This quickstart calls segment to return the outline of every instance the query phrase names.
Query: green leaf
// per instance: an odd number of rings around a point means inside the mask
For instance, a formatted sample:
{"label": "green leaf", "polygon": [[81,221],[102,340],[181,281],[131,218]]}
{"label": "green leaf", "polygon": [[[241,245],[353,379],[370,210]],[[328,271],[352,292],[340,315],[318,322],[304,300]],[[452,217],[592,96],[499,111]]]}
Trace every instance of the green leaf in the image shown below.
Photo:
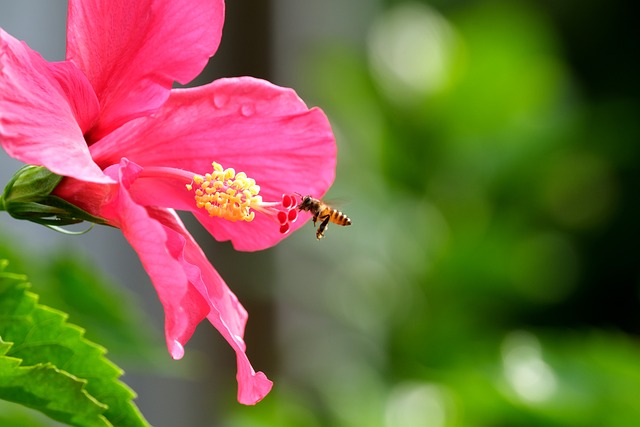
{"label": "green leaf", "polygon": [[84,330],[66,322],[66,314],[37,303],[38,297],[29,291],[25,276],[5,272],[6,262],[0,262],[0,373],[0,397],[39,410],[54,419],[76,426],[144,426],[148,425],[132,401],[136,394],[118,379],[122,373],[120,369],[104,357],[105,349],[83,338]]}
{"label": "green leaf", "polygon": [[108,426],[112,425],[102,415],[107,406],[97,401],[85,391],[86,381],[82,381],[50,364],[39,364],[32,366],[21,366],[21,359],[5,356],[13,344],[0,340],[0,398],[22,404],[39,410],[57,420],[75,426]]}
{"label": "green leaf", "polygon": [[139,296],[115,282],[92,262],[86,255],[71,248],[60,248],[55,251],[44,251],[43,253],[24,255],[17,252],[17,237],[6,233],[0,228],[0,259],[8,259],[12,269],[16,271],[29,271],[29,278],[34,285],[33,291],[39,295],[41,300],[49,305],[67,313],[74,323],[81,325],[86,329],[85,337],[108,348],[112,359],[121,363],[125,361],[130,368],[160,371],[170,374],[176,374],[175,364],[168,366],[163,335],[140,308]]}

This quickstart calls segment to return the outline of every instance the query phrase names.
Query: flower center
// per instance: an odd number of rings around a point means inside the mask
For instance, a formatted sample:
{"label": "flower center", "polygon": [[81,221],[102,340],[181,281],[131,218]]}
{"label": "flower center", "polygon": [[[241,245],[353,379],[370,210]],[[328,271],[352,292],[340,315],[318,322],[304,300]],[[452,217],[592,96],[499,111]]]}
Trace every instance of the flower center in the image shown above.
{"label": "flower center", "polygon": [[258,195],[260,188],[252,178],[248,178],[244,172],[236,173],[233,168],[224,169],[220,164],[213,162],[213,172],[203,175],[194,175],[192,184],[186,186],[190,192],[193,188],[193,184],[196,184],[195,197],[197,207],[206,209],[210,216],[215,216],[232,221],[252,221],[256,213],[251,211],[251,207],[258,207],[262,202],[262,197]]}
{"label": "flower center", "polygon": [[213,171],[204,175],[194,175],[191,183],[186,185],[188,191],[195,190],[195,196],[196,206],[206,210],[210,215],[232,221],[245,221],[250,222],[254,220],[256,211],[264,214],[277,220],[280,225],[280,232],[284,234],[288,232],[291,224],[297,219],[296,200],[294,195],[283,195],[282,202],[265,202],[259,194],[260,187],[253,178],[249,178],[245,172],[237,172],[232,168],[224,169],[220,164],[212,162]]}

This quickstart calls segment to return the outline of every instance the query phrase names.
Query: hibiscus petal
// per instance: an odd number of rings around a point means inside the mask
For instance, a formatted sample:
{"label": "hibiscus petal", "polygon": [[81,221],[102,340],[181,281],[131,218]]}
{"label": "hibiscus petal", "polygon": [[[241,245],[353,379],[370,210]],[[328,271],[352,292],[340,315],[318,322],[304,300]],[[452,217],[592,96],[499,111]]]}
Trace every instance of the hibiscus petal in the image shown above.
{"label": "hibiscus petal", "polygon": [[[120,228],[124,236],[137,253],[156,290],[165,312],[165,335],[168,348],[172,357],[178,359],[184,356],[184,344],[189,340],[198,324],[209,312],[208,302],[189,282],[188,274],[184,269],[175,252],[171,250],[172,238],[165,227],[144,208],[133,201],[128,193],[127,188],[141,170],[138,166],[124,159],[119,167],[115,167],[106,171],[119,179],[120,186],[109,186],[112,190],[104,203],[100,206],[99,215],[109,220],[114,225]],[[74,188],[77,195],[82,191],[81,183],[66,183],[60,191],[70,193]],[[94,186],[87,186],[87,191],[95,192]]]}
{"label": "hibiscus petal", "polygon": [[261,372],[255,372],[248,359],[245,352],[246,346],[243,339],[245,326],[247,319],[247,313],[238,300],[209,262],[199,246],[186,230],[177,216],[172,211],[155,209],[154,217],[175,233],[168,232],[169,239],[168,244],[173,254],[181,253],[178,257],[188,275],[190,282],[209,304],[210,311],[207,317],[212,324],[222,335],[235,351],[237,363],[238,401],[244,404],[255,404],[268,394],[274,384]]}
{"label": "hibiscus petal", "polygon": [[[210,171],[212,161],[245,173],[261,186],[261,194],[264,200],[279,201],[284,193],[296,192],[322,197],[334,180],[336,162],[336,144],[329,122],[323,112],[316,108],[309,109],[293,90],[279,87],[265,81],[248,77],[217,80],[208,85],[193,89],[173,90],[171,96],[158,112],[149,117],[141,118],[124,126],[91,147],[95,161],[104,167],[119,161],[122,155],[143,166],[167,166],[203,174]],[[231,222],[209,217],[206,213],[197,211],[198,220],[219,240],[231,240],[235,248],[241,250],[257,250],[272,246],[283,238],[276,223],[259,213],[253,222]],[[170,199],[175,192],[153,192],[158,206],[183,206],[185,201]],[[299,227],[305,222],[301,219],[294,224],[292,229]]]}
{"label": "hibiscus petal", "polygon": [[156,289],[165,311],[165,335],[170,354],[177,359],[183,356],[185,346],[199,322],[206,317],[228,342],[236,353],[237,364],[238,402],[245,404],[256,404],[271,390],[272,382],[261,372],[255,372],[245,353],[244,332],[248,314],[206,257],[173,210],[149,207],[144,208],[133,201],[128,190],[142,171],[140,167],[124,159],[120,164],[108,168],[104,171],[119,180],[121,185],[109,185],[89,184],[74,179],[65,179],[57,189],[56,194],[94,214],[110,220],[111,224],[120,228],[127,239],[137,252]]}
{"label": "hibiscus petal", "polygon": [[97,94],[102,108],[100,121],[91,133],[92,142],[127,121],[154,110],[166,100],[173,82],[187,83],[199,74],[219,46],[224,18],[224,0],[145,0],[132,2],[128,0],[69,0],[67,36],[67,58],[76,64],[87,75]]}
{"label": "hibiscus petal", "polygon": [[95,182],[110,182],[91,158],[82,132],[90,127],[98,113],[98,102],[89,83],[81,72],[71,63],[48,63],[38,53],[0,29],[0,142],[8,154],[26,163],[44,166],[58,174]]}

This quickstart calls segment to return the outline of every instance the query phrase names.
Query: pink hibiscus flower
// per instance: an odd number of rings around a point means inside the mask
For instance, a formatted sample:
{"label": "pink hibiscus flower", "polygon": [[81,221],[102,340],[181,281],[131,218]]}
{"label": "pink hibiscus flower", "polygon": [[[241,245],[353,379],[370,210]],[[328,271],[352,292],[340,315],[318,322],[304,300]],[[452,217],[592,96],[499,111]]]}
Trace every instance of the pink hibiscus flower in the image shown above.
{"label": "pink hibiscus flower", "polygon": [[330,126],[321,109],[308,109],[293,91],[250,77],[222,79],[194,89],[171,89],[173,82],[187,83],[200,72],[219,45],[224,17],[223,0],[69,0],[66,61],[51,63],[0,29],[0,142],[8,154],[26,163],[43,166],[64,178],[54,194],[119,228],[139,256],[154,285],[165,310],[165,334],[170,356],[179,359],[197,324],[206,317],[237,352],[238,402],[252,405],[264,397],[273,385],[262,372],[255,372],[246,356],[243,338],[247,314],[175,213],[174,209],[191,211],[217,240],[230,240],[236,249],[251,251],[267,248],[279,242],[287,231],[300,227],[305,221],[295,222],[295,199],[281,195],[295,192],[322,196],[334,180],[336,149]]}

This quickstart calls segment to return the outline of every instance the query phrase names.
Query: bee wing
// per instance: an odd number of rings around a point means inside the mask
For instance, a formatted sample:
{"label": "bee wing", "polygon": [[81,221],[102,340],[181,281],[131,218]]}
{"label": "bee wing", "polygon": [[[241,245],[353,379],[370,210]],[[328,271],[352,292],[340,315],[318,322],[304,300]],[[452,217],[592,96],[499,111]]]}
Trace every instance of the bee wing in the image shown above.
{"label": "bee wing", "polygon": [[335,209],[337,209],[342,208],[350,203],[349,201],[343,198],[328,198],[326,199],[321,199],[323,203]]}

